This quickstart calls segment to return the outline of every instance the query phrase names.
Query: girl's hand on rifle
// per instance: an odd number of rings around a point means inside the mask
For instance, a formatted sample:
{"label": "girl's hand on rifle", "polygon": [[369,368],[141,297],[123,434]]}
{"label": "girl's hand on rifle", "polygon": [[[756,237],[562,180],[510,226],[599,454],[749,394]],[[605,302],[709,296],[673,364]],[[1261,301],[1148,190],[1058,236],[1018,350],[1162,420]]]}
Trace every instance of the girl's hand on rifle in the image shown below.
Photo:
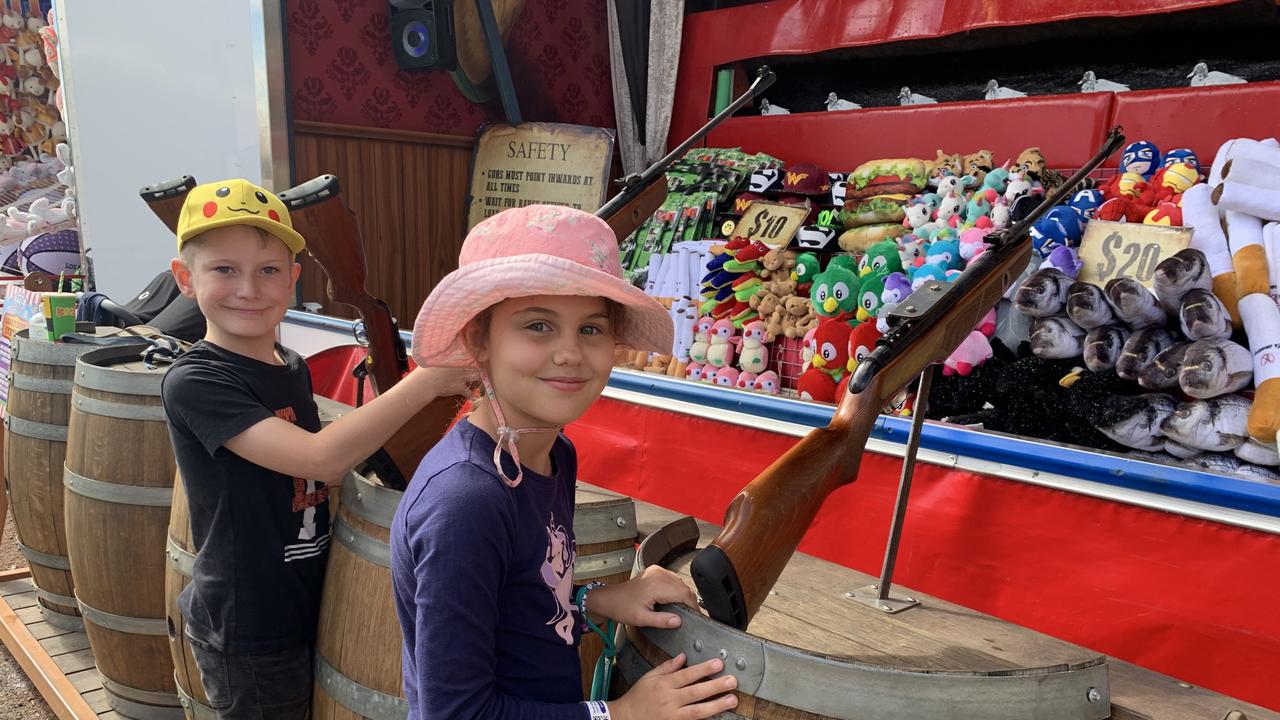
{"label": "girl's hand on rifle", "polygon": [[[731,710],[737,703],[737,697],[729,693],[736,688],[736,678],[730,675],[712,680],[702,680],[722,670],[724,666],[721,659],[715,658],[687,668],[682,668],[687,657],[682,653],[659,665],[639,679],[621,699],[607,703],[613,720],[690,720],[706,718]],[[712,700],[707,700],[717,695],[724,695]]]}
{"label": "girl's hand on rifle", "polygon": [[476,377],[476,371],[471,369],[434,367],[420,367],[411,371],[405,379],[419,384],[424,404],[441,397],[462,396],[467,397],[471,396],[471,386]]}
{"label": "girl's hand on rifle", "polygon": [[672,628],[680,626],[680,617],[674,613],[656,612],[654,608],[656,604],[682,603],[697,611],[698,607],[695,593],[678,574],[656,565],[645,569],[641,576],[619,584],[605,586],[588,593],[586,600],[588,612],[592,615],[607,617],[624,624],[636,627],[651,627]]}

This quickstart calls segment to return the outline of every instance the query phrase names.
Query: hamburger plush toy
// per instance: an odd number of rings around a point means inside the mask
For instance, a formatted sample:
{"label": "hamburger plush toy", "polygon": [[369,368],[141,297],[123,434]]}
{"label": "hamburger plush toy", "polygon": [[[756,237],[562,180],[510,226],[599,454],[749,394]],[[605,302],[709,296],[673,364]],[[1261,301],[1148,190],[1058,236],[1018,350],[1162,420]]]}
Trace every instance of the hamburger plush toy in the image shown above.
{"label": "hamburger plush toy", "polygon": [[849,174],[846,186],[845,202],[841,214],[842,222],[848,230],[840,237],[841,248],[848,252],[861,252],[878,242],[899,237],[907,233],[908,229],[902,224],[912,197],[926,188],[929,178],[929,169],[923,160],[915,158],[876,159],[863,164]]}

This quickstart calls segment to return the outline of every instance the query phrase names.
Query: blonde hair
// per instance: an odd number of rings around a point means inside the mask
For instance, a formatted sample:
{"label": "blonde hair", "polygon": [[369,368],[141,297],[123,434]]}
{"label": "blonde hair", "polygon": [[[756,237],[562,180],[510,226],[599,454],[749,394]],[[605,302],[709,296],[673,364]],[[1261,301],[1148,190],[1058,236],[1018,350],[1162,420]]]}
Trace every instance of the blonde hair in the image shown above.
{"label": "blonde hair", "polygon": [[[185,266],[191,268],[198,252],[203,245],[207,243],[210,234],[223,228],[214,228],[200,233],[189,238],[179,247],[179,257]],[[283,244],[291,259],[296,261],[296,257],[285,242],[273,234],[262,228],[254,225],[235,225],[223,227],[247,227],[257,233],[260,241],[260,247],[265,248],[274,240]]]}

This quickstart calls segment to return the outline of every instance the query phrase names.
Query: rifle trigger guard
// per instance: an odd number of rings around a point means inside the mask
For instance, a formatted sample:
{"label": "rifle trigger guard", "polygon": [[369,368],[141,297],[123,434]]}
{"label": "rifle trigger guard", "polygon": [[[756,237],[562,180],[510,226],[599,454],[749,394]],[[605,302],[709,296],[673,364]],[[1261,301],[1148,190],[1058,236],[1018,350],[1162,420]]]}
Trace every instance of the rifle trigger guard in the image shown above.
{"label": "rifle trigger guard", "polygon": [[356,343],[362,346],[368,347],[369,343],[366,326],[363,320],[359,320],[352,323],[352,331],[353,337]]}

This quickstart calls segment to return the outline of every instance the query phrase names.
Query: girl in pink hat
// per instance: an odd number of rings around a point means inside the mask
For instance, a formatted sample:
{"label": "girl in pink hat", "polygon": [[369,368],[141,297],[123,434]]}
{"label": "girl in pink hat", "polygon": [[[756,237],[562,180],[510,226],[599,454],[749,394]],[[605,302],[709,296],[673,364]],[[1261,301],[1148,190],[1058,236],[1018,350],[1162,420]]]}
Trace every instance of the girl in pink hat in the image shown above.
{"label": "girl in pink hat", "polygon": [[596,583],[573,592],[573,518],[577,462],[574,448],[560,430],[583,414],[603,391],[613,363],[615,345],[666,352],[673,345],[673,325],[664,307],[622,279],[616,238],[607,224],[589,213],[557,206],[534,205],[501,213],[475,226],[462,245],[458,269],[444,278],[425,301],[414,325],[412,355],[420,366],[476,368],[484,391],[473,409],[427,454],[405,493],[391,529],[391,560],[398,617],[403,630],[403,673],[410,720],[487,718],[557,720],[707,718],[736,706],[734,677],[706,678],[724,669],[719,658],[683,669],[683,654],[647,673],[621,700],[583,702],[577,645],[587,616],[649,627],[678,627],[677,615],[653,611],[656,604],[678,602],[697,607],[693,591],[674,573],[653,566],[638,578],[609,587]]}

